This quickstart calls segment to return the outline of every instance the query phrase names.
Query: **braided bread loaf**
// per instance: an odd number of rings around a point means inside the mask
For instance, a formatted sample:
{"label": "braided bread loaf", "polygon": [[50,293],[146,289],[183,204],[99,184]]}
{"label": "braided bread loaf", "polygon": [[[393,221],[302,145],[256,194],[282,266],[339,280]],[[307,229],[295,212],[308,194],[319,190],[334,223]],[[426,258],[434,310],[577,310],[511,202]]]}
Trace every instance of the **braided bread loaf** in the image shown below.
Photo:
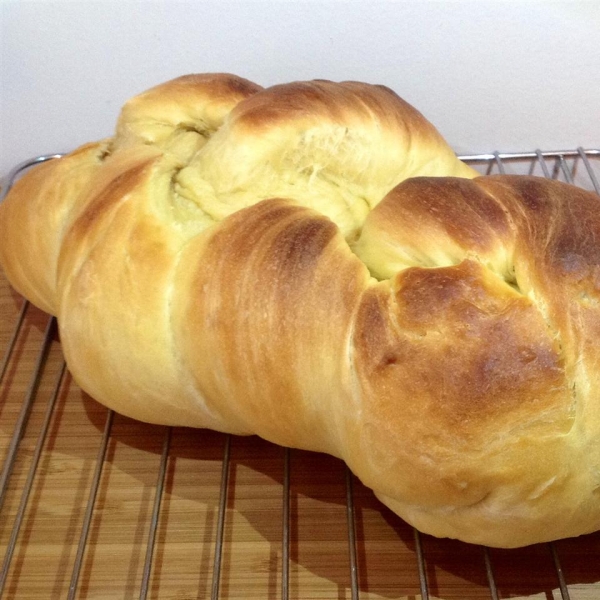
{"label": "braided bread loaf", "polygon": [[13,286],[41,308],[57,316],[64,353],[75,380],[95,398],[121,413],[149,422],[212,428],[237,434],[256,434],[279,444],[331,453],[341,458],[392,509],[424,532],[507,548],[600,529],[600,380],[598,376],[600,321],[600,210],[596,196],[568,185],[530,177],[482,177],[461,162],[424,117],[386,88],[357,83],[308,82],[263,88],[229,74],[176,78],[133,99],[124,106],[114,138],[85,146],[63,158],[34,168],[17,183],[0,208],[0,260]]}

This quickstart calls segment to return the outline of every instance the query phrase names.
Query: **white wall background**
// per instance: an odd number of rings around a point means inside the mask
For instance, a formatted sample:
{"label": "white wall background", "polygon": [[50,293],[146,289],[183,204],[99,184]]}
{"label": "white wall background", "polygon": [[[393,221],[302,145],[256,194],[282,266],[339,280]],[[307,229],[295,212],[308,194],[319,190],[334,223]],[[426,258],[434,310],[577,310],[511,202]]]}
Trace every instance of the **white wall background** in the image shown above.
{"label": "white wall background", "polygon": [[69,150],[84,142],[111,135],[120,106],[128,97],[166,79],[190,72],[230,71],[265,85],[308,78],[353,79],[388,85],[424,113],[459,153],[498,150],[560,149],[580,146],[600,148],[600,2],[453,1],[439,2],[334,2],[210,2],[0,1],[0,175],[21,160],[36,154]]}

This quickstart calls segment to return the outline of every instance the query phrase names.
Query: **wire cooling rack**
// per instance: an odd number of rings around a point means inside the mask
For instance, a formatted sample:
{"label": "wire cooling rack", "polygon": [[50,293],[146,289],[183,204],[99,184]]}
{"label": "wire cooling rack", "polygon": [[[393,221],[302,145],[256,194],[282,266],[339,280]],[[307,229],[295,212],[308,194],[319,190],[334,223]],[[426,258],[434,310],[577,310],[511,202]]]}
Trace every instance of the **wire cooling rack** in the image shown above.
{"label": "wire cooling rack", "polygon": [[[497,550],[421,535],[381,505],[339,460],[324,455],[280,448],[254,437],[242,438],[210,432],[147,425],[129,420],[102,407],[81,392],[70,378],[60,351],[55,321],[15,294],[2,278],[0,339],[4,352],[0,365],[0,454],[4,461],[0,477],[0,598],[174,598],[349,599],[400,598],[430,600],[526,598],[589,600],[600,598],[600,534],[513,550]],[[600,150],[578,148],[574,150],[483,154],[460,157],[484,174],[507,173],[532,174],[565,181],[599,193]],[[60,155],[38,157],[16,167],[5,179],[6,190],[26,168]]]}

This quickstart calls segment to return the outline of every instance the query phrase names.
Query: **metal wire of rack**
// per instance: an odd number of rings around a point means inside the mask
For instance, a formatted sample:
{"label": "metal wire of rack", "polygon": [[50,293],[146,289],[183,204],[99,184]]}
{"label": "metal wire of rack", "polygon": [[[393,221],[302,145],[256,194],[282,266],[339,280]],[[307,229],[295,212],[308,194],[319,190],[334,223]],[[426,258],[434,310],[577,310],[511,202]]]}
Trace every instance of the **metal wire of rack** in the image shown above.
{"label": "metal wire of rack", "polygon": [[[578,148],[573,150],[466,155],[459,157],[485,174],[525,173],[563,180],[600,193],[599,176],[600,150]],[[31,499],[35,481],[40,471],[40,459],[48,443],[53,418],[68,372],[63,358],[56,372],[56,378],[49,394],[35,444],[30,453],[27,475],[13,492],[18,496],[18,507],[0,520],[11,531],[0,538],[0,546],[4,552],[0,581],[0,597],[14,597],[14,582],[8,582],[16,577],[13,560]],[[11,480],[33,405],[37,401],[41,375],[52,345],[56,340],[56,320],[50,317],[47,322],[11,437],[0,451],[4,451],[4,462],[0,476],[0,515],[11,484]],[[80,526],[76,552],[71,561],[70,580],[66,597],[70,600],[88,595],[81,593],[81,578],[100,486],[114,429],[115,413],[107,409]],[[168,486],[168,469],[173,433],[173,428],[164,428],[150,516],[144,520],[147,526],[145,554],[140,582],[137,591],[129,589],[124,597],[138,597],[142,600],[153,596],[152,583],[156,568],[157,547],[160,543],[161,504]],[[185,597],[208,597],[213,600],[229,596],[222,592],[225,529],[231,485],[231,435],[223,435],[218,503],[214,541],[210,587],[203,596],[200,592]],[[272,588],[268,595],[286,600],[299,597],[290,582],[294,512],[291,499],[292,457],[295,450],[283,449],[280,514],[276,517],[281,524],[279,583],[276,593]],[[352,600],[372,597],[368,584],[361,575],[361,567],[366,570],[357,541],[357,523],[354,486],[359,484],[349,470],[345,468],[345,500],[348,585],[338,596],[345,598],[348,591]],[[412,530],[419,593],[404,597],[428,599],[441,593],[436,587],[421,534],[416,530]],[[24,300],[7,338],[6,347],[0,365],[0,390],[7,385],[9,366],[15,359],[17,341],[22,332],[28,311],[35,310]],[[563,568],[557,544],[551,543],[546,546],[550,556],[555,584],[552,598],[574,599],[572,586]],[[485,588],[479,597],[495,600],[506,597],[497,584],[492,550],[483,547],[477,550],[485,573]],[[36,164],[61,155],[40,156],[17,166],[6,178],[7,190],[22,171]],[[600,598],[600,584],[592,589],[586,598]],[[600,571],[596,570],[591,576],[600,578]],[[390,564],[389,570],[398,566]]]}

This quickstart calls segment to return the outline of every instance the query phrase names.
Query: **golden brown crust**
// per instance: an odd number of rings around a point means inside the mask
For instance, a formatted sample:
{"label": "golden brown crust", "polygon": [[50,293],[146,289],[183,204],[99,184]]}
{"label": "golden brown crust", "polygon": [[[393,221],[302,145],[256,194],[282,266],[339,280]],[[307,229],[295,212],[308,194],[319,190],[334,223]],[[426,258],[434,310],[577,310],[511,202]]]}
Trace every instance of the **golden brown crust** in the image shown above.
{"label": "golden brown crust", "polygon": [[[223,125],[203,150],[196,155],[179,180],[182,185],[193,189],[209,185],[221,203],[235,203],[241,208],[268,197],[297,197],[303,203],[322,212],[336,223],[349,240],[356,235],[369,211],[400,181],[415,175],[456,175],[473,178],[478,174],[459,160],[430,123],[419,113],[387,88],[354,82],[337,83],[321,80],[273,86],[257,93],[237,105]],[[214,208],[206,193],[194,199],[204,205],[221,219],[224,215]],[[322,202],[323,197],[330,199],[327,203]]]}
{"label": "golden brown crust", "polygon": [[[454,463],[453,468],[460,466],[465,456],[494,447],[493,438],[501,437],[518,423],[526,429],[529,420],[552,419],[552,433],[566,432],[573,421],[570,412],[571,398],[558,345],[548,335],[547,327],[530,300],[519,296],[508,286],[501,284],[478,263],[464,261],[459,266],[433,269],[411,268],[399,274],[392,286],[377,287],[367,293],[357,317],[355,365],[365,388],[363,410],[368,417],[360,424],[379,437],[384,431],[391,436],[381,447],[391,450],[400,446],[391,456],[408,451],[428,457],[411,486],[413,493],[423,496],[419,481],[431,467],[438,472],[444,462]],[[469,496],[461,490],[453,502],[458,503]],[[431,503],[437,502],[435,493],[430,493]],[[368,300],[375,293],[378,301]],[[374,439],[367,447],[377,446]]]}
{"label": "golden brown crust", "polygon": [[188,160],[222,124],[229,112],[240,102],[261,90],[261,87],[247,80],[234,75],[217,73],[186,75],[158,85],[131,99],[123,107],[117,125],[117,133],[113,146],[122,148],[133,145],[153,144],[181,155],[183,160]]}
{"label": "golden brown crust", "polygon": [[511,268],[514,249],[514,226],[507,210],[483,189],[462,178],[439,178],[415,177],[394,188],[369,215],[364,224],[360,238],[354,246],[356,252],[376,276],[390,279],[398,270],[413,266],[429,267],[454,265],[468,256],[475,256],[508,279],[512,279]]}
{"label": "golden brown crust", "polygon": [[107,143],[101,142],[85,145],[66,157],[41,164],[27,172],[13,187],[7,200],[0,204],[0,262],[14,287],[37,306],[52,314],[57,314],[55,291],[58,257],[61,247],[62,235],[82,205],[82,191],[87,185],[90,178],[98,168]]}
{"label": "golden brown crust", "polygon": [[[340,353],[350,340],[353,313],[362,291],[370,279],[368,272],[351,252],[333,222],[310,210],[284,200],[272,199],[243,210],[224,221],[208,236],[192,241],[181,258],[179,271],[180,301],[174,305],[174,326],[186,364],[211,408],[242,430],[255,433],[278,443],[342,455],[334,420],[322,419],[328,408],[347,401],[350,364],[340,361]],[[231,400],[244,397],[243,404]]]}
{"label": "golden brown crust", "polygon": [[596,196],[568,185],[532,177],[481,177],[460,162],[430,123],[387,88],[354,82],[299,82],[265,89],[229,74],[189,76],[158,86],[130,101],[123,110],[115,137],[33,170],[18,183],[0,208],[0,261],[15,287],[44,309],[57,314],[65,356],[76,380],[97,399],[125,414],[151,422],[214,428],[240,434],[258,434],[277,443],[329,452],[344,459],[387,505],[419,528],[436,535],[507,547],[584,533],[600,528],[600,409],[600,345],[600,210]]}

